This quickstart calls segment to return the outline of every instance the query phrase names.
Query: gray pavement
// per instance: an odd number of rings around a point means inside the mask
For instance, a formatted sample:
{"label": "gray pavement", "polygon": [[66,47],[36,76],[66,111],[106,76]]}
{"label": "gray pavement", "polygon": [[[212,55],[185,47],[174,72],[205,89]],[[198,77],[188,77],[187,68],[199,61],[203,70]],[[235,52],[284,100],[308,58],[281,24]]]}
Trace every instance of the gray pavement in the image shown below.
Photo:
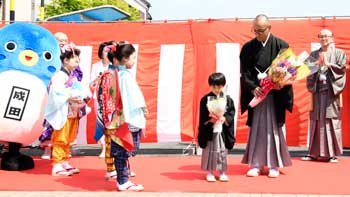
{"label": "gray pavement", "polygon": [[[200,155],[201,149],[190,143],[182,142],[181,143],[175,142],[168,143],[142,143],[138,152],[139,155]],[[72,147],[72,154],[79,156],[95,156],[99,155],[101,150],[99,144],[89,144],[87,145],[77,145]],[[296,147],[290,146],[289,151],[292,157],[301,157],[307,154],[307,147]],[[43,154],[43,150],[36,146],[34,147],[30,147],[24,148],[23,147],[21,151],[25,154],[33,156],[39,156]],[[236,144],[233,150],[229,151],[230,156],[240,156],[244,154],[245,148],[245,144]],[[344,156],[350,156],[350,149],[344,149]]]}
{"label": "gray pavement", "polygon": [[197,196],[204,197],[350,197],[349,195],[319,195],[297,194],[239,194],[233,193],[225,194],[227,193],[222,194],[214,193],[162,193],[140,192],[136,193],[128,192],[74,192],[29,192],[31,191],[25,192],[15,192],[7,191],[5,192],[0,192],[0,196],[13,197],[17,196],[26,197],[83,197],[81,196],[88,197],[116,197],[114,196],[123,197],[157,197],[161,196],[172,197],[199,197]]}

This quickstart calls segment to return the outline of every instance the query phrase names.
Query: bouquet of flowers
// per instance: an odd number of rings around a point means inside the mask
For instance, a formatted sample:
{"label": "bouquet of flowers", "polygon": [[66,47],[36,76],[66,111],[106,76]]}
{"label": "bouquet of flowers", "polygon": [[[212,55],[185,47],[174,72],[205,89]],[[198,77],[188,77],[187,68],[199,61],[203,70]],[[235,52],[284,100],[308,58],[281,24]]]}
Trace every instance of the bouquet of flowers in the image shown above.
{"label": "bouquet of flowers", "polygon": [[307,52],[303,52],[298,56],[295,55],[289,47],[288,49],[282,50],[279,55],[275,58],[270,66],[269,73],[268,71],[268,76],[260,81],[260,85],[262,88],[264,94],[259,97],[254,97],[249,104],[250,107],[254,107],[260,103],[267,95],[272,89],[280,89],[286,85],[290,85],[295,81],[305,78],[309,75],[317,72],[317,67],[315,66],[305,64],[304,62],[308,56]]}
{"label": "bouquet of flowers", "polygon": [[208,96],[207,107],[210,114],[209,116],[214,118],[218,120],[213,124],[213,132],[216,133],[222,132],[222,126],[223,122],[221,120],[225,112],[226,106],[226,98],[223,94],[223,96],[217,96],[219,97],[213,96]]}

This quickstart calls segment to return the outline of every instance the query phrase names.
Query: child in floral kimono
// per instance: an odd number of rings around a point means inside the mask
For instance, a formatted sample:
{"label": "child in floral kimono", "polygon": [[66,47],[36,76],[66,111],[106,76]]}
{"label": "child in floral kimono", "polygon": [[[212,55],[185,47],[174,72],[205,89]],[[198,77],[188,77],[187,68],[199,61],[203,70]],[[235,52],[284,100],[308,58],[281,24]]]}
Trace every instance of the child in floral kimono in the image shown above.
{"label": "child in floral kimono", "polygon": [[215,170],[219,171],[219,181],[228,181],[229,179],[225,173],[228,169],[227,164],[227,159],[228,149],[232,149],[235,143],[234,126],[235,107],[232,99],[228,95],[224,95],[223,90],[225,86],[226,82],[225,76],[221,73],[214,73],[209,76],[208,81],[211,91],[203,97],[200,102],[200,110],[198,140],[199,146],[203,149],[202,153],[201,166],[202,169],[208,171],[206,178],[207,182],[215,182],[216,179],[213,173]]}
{"label": "child in floral kimono", "polygon": [[128,158],[135,155],[139,147],[141,138],[141,131],[145,126],[145,116],[148,113],[146,107],[143,95],[135,80],[128,69],[132,68],[135,60],[135,48],[130,44],[123,44],[119,43],[112,50],[113,59],[110,61],[119,64],[116,70],[108,72],[102,75],[101,83],[102,91],[100,96],[102,103],[102,109],[103,121],[106,128],[105,135],[111,138],[111,154],[113,157],[115,168],[117,172],[117,189],[120,191],[139,191],[144,189],[142,185],[132,183],[128,178],[134,174],[130,172],[130,170]]}

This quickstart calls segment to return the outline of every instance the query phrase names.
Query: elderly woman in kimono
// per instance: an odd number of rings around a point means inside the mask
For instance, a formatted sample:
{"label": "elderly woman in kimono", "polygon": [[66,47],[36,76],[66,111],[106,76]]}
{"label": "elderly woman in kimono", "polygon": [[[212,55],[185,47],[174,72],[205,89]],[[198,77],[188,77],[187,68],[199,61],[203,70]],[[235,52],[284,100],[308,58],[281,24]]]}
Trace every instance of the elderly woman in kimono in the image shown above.
{"label": "elderly woman in kimono", "polygon": [[342,155],[342,144],[341,111],[342,106],[341,97],[341,93],[345,87],[346,77],[346,70],[345,66],[346,62],[346,56],[343,51],[335,47],[333,38],[333,34],[329,29],[324,29],[319,32],[318,36],[321,46],[321,48],[315,51],[310,54],[310,60],[316,60],[316,63],[319,67],[319,72],[309,76],[307,80],[307,88],[312,94],[312,107],[310,113],[310,125],[309,146],[308,155],[301,159],[305,161],[314,160],[325,160],[331,162],[338,162],[336,156]]}

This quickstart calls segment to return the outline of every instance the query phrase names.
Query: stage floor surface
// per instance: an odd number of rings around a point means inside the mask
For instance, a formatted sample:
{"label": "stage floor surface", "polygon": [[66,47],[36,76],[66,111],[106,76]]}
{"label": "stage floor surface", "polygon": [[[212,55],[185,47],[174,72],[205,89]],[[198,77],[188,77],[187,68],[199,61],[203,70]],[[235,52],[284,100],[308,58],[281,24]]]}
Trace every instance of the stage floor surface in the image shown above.
{"label": "stage floor surface", "polygon": [[[246,177],[246,173],[248,166],[240,163],[241,156],[229,156],[228,161],[229,167],[228,174],[230,182],[216,182],[210,183],[205,180],[206,173],[200,169],[201,156],[153,156],[139,155],[130,159],[131,169],[138,175],[129,179],[133,182],[143,184],[146,190],[134,195],[143,196],[158,196],[163,194],[167,196],[211,196],[275,196],[278,194],[284,194],[288,196],[311,196],[327,195],[331,196],[340,195],[350,195],[350,157],[339,157],[339,163],[316,162],[310,161],[302,161],[298,158],[292,158],[293,166],[281,169],[281,176],[277,178],[268,178],[266,173],[258,177]],[[68,177],[55,177],[51,176],[51,160],[43,160],[35,155],[35,169],[24,171],[0,171],[0,195],[12,196],[37,196],[41,194],[44,196],[72,196],[77,195],[86,197],[93,194],[100,196],[108,196],[117,193],[123,196],[131,196],[132,193],[117,192],[115,181],[105,181],[104,176],[106,171],[104,160],[94,156],[75,156],[71,159],[71,163],[80,169],[81,173]]]}

